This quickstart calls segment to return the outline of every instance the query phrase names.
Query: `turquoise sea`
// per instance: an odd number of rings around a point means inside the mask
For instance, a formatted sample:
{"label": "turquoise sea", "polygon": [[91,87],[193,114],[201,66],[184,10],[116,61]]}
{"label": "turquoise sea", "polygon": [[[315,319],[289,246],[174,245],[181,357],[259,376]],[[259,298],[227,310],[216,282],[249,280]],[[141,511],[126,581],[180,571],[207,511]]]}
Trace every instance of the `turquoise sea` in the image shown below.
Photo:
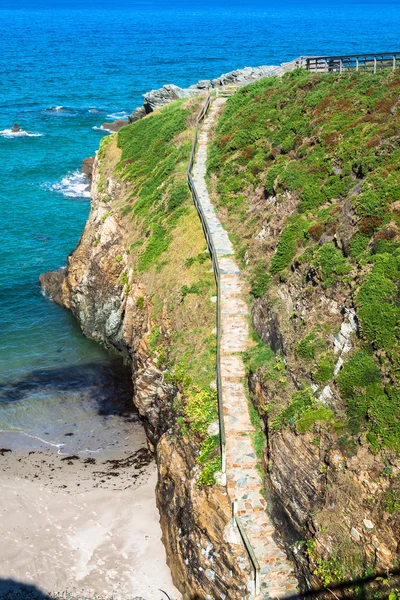
{"label": "turquoise sea", "polygon": [[[76,245],[90,209],[85,181],[79,173],[81,161],[94,153],[104,132],[97,129],[104,121],[124,117],[141,103],[142,93],[171,82],[183,86],[245,66],[278,64],[303,54],[318,54],[399,51],[400,7],[398,3],[326,2],[189,2],[55,1],[0,0],[0,220],[1,226],[0,269],[0,431],[19,431],[55,444],[67,443],[65,436],[74,425],[75,438],[68,437],[68,449],[92,449],[105,442],[104,431],[113,432],[129,403],[129,382],[118,361],[95,344],[84,338],[71,315],[42,296],[37,278],[40,273],[64,266],[68,254]],[[27,445],[32,438],[1,433],[0,444],[5,446],[11,438]],[[17,123],[31,135],[9,135],[13,123]]]}

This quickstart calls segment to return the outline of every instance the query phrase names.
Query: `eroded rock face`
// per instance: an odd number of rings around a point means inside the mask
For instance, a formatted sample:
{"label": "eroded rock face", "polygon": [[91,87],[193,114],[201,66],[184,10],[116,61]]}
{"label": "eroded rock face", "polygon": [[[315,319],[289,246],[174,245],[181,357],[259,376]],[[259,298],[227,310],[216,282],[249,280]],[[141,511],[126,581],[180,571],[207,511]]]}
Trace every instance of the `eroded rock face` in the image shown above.
{"label": "eroded rock face", "polygon": [[196,94],[197,91],[181,88],[173,84],[168,84],[157,90],[152,90],[144,95],[144,107],[146,114],[147,114],[173,101],[183,98],[187,98]]}
{"label": "eroded rock face", "polygon": [[93,156],[94,157],[89,157],[84,159],[82,163],[81,169],[82,173],[86,176],[90,183],[91,183],[93,174],[93,169],[95,157]]}
{"label": "eroded rock face", "polygon": [[263,77],[271,76],[274,72],[276,68],[275,66],[261,66],[257,67],[245,67],[245,68],[229,72],[220,76],[212,81],[212,87],[235,84],[245,85]]}
{"label": "eroded rock face", "polygon": [[275,353],[280,352],[284,355],[284,340],[280,329],[278,315],[274,310],[266,295],[264,297],[257,299],[252,306],[252,317],[255,328],[264,344],[268,344]]}
{"label": "eroded rock face", "polygon": [[[354,349],[358,332],[357,316],[354,308],[346,308],[346,297],[339,289],[334,297],[328,297],[317,288],[308,288],[304,294],[303,279],[297,278],[295,270],[285,283],[281,282],[271,293],[255,301],[252,312],[253,324],[260,338],[282,356],[288,374],[284,386],[280,385],[279,378],[271,378],[259,372],[250,375],[249,384],[252,398],[263,417],[267,442],[264,459],[268,475],[266,479],[274,519],[277,523],[288,548],[291,548],[305,587],[322,585],[318,578],[320,562],[336,556],[355,569],[368,567],[379,572],[392,568],[399,558],[399,522],[393,516],[390,498],[397,496],[399,487],[400,462],[393,452],[387,451],[374,455],[363,436],[350,442],[345,433],[321,425],[315,425],[312,431],[301,432],[289,423],[279,426],[271,422],[270,410],[278,400],[284,406],[285,399],[300,389],[305,376],[302,366],[293,350],[295,337],[294,332],[300,321],[307,319],[315,324],[331,319],[336,325],[337,335],[329,338],[327,345],[335,359],[331,382],[312,387],[315,395],[324,406],[338,412],[345,409],[335,379],[343,363],[342,355]],[[312,551],[306,552],[301,542],[306,539],[312,540]]]}
{"label": "eroded rock face", "polygon": [[[159,477],[156,493],[166,551],[174,582],[186,600],[223,598],[229,595],[229,600],[243,600],[248,598],[247,584],[250,574],[247,558],[243,554],[243,548],[234,531],[228,535],[231,516],[231,507],[224,488],[199,489],[196,485],[196,477],[199,467],[196,461],[199,449],[191,439],[186,438],[177,424],[173,404],[179,392],[177,388],[166,382],[152,355],[148,340],[152,325],[147,306],[146,290],[142,284],[134,283],[127,266],[126,243],[127,233],[122,222],[115,216],[110,214],[110,202],[116,202],[127,192],[126,185],[114,179],[111,172],[100,187],[99,163],[96,159],[93,172],[91,212],[77,248],[68,258],[66,269],[44,274],[40,278],[43,289],[56,302],[70,309],[76,317],[85,335],[118,352],[131,364],[134,389],[134,402],[143,420],[151,449],[156,453]],[[102,186],[107,190],[107,203],[99,190]],[[131,284],[126,286],[126,276]]]}

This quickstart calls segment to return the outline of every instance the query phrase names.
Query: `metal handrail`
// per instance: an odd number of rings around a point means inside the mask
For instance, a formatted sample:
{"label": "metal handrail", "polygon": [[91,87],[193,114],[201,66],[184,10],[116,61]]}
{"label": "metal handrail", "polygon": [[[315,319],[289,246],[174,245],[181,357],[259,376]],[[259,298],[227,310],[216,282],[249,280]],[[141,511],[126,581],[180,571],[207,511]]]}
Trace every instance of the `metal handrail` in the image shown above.
{"label": "metal handrail", "polygon": [[187,173],[187,181],[192,194],[193,200],[201,221],[211,259],[212,261],[217,293],[217,316],[216,320],[217,342],[216,370],[217,380],[218,413],[219,417],[220,442],[221,452],[222,472],[225,476],[226,470],[226,442],[225,427],[223,415],[222,388],[220,365],[221,330],[220,325],[221,318],[220,285],[220,271],[215,247],[210,229],[207,220],[205,216],[191,175],[193,167],[195,155],[198,143],[198,139],[199,125],[204,119],[209,109],[211,102],[211,94],[208,93],[206,100],[196,120],[196,125],[194,138]]}
{"label": "metal handrail", "polygon": [[232,509],[233,519],[237,526],[242,538],[243,542],[248,554],[251,564],[252,562],[254,573],[254,594],[256,598],[259,595],[260,591],[260,566],[245,529],[242,523],[240,518],[237,514],[236,503],[234,500],[232,503]]}
{"label": "metal handrail", "polygon": [[[192,176],[192,172],[198,141],[199,126],[205,117],[211,104],[211,94],[209,93],[203,106],[196,120],[196,125],[194,138],[187,173],[187,181],[193,197],[194,204],[197,210],[203,229],[212,261],[217,291],[217,352],[216,363],[218,406],[221,451],[222,473],[226,475],[226,439],[223,410],[221,370],[220,366],[221,329],[220,325],[221,319],[220,284],[220,272],[217,254],[210,229],[202,208]],[[258,596],[260,589],[260,566],[241,520],[236,511],[236,503],[232,502],[233,521],[237,526],[254,572],[254,597]]]}

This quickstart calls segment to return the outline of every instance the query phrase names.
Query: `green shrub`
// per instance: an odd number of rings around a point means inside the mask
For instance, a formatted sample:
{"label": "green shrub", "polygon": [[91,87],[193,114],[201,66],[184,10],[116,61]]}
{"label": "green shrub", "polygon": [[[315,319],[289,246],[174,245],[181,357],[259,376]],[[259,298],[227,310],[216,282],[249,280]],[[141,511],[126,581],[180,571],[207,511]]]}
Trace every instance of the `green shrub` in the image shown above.
{"label": "green shrub", "polygon": [[215,474],[217,471],[221,471],[222,467],[221,458],[217,457],[207,464],[203,469],[200,475],[198,482],[198,487],[206,486],[210,486],[215,485],[216,481],[215,478]]}
{"label": "green shrub", "polygon": [[182,181],[174,184],[170,187],[168,201],[168,211],[169,213],[182,206],[182,205],[189,197],[189,189],[186,181]]}
{"label": "green shrub", "polygon": [[299,356],[306,360],[312,360],[315,356],[315,354],[317,349],[317,345],[315,333],[311,332],[311,333],[297,343],[296,347],[296,351]]}
{"label": "green shrub", "polygon": [[294,258],[299,239],[298,230],[295,226],[289,226],[284,230],[279,239],[278,245],[274,255],[272,258],[270,269],[271,274],[276,274],[282,271],[291,264]]}
{"label": "green shrub", "polygon": [[296,428],[299,433],[304,433],[310,430],[317,423],[330,423],[334,421],[334,414],[332,410],[327,408],[324,406],[317,406],[319,407],[309,409],[303,412],[300,417],[296,421]]}
{"label": "green shrub", "polygon": [[314,406],[315,400],[312,392],[310,388],[305,388],[296,392],[292,396],[289,406],[271,419],[270,428],[273,431],[277,431],[287,425],[294,425],[296,422],[306,411]]}
{"label": "green shrub", "polygon": [[243,355],[243,359],[245,364],[247,373],[249,374],[254,373],[259,369],[265,366],[270,361],[274,360],[275,355],[270,346],[265,344],[259,339],[256,344],[248,349]]}
{"label": "green shrub", "polygon": [[138,263],[138,270],[143,273],[145,271],[168,249],[170,242],[172,238],[171,234],[167,232],[166,228],[158,224],[154,224],[152,227],[151,234],[144,252],[140,257]]}
{"label": "green shrub", "polygon": [[313,265],[317,272],[325,288],[336,284],[342,280],[342,276],[348,274],[352,267],[347,262],[341,251],[331,244],[327,243],[322,246],[314,255],[313,261]]}
{"label": "green shrub", "polygon": [[251,293],[254,298],[260,298],[267,292],[271,278],[270,274],[269,274],[265,265],[266,264],[261,263],[260,261],[252,271],[250,280],[251,282]]}
{"label": "green shrub", "polygon": [[331,354],[325,354],[324,356],[320,357],[315,368],[312,371],[312,377],[317,383],[322,384],[327,383],[333,379],[333,374],[335,362],[335,357]]}

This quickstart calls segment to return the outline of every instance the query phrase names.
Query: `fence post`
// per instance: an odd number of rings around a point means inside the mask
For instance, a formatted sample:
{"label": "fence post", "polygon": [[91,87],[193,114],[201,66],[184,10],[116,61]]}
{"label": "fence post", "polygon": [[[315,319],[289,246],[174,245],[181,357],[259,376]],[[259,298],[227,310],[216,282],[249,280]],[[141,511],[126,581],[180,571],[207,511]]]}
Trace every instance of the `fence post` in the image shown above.
{"label": "fence post", "polygon": [[339,66],[340,64],[339,71],[341,75],[343,71],[343,60],[341,57],[339,60]]}
{"label": "fence post", "polygon": [[396,57],[394,54],[393,59],[393,73],[396,69]]}
{"label": "fence post", "polygon": [[375,55],[374,58],[374,68],[373,73],[376,74],[377,68],[377,60]]}
{"label": "fence post", "polygon": [[356,72],[360,71],[359,70],[359,60],[357,56],[356,58]]}

